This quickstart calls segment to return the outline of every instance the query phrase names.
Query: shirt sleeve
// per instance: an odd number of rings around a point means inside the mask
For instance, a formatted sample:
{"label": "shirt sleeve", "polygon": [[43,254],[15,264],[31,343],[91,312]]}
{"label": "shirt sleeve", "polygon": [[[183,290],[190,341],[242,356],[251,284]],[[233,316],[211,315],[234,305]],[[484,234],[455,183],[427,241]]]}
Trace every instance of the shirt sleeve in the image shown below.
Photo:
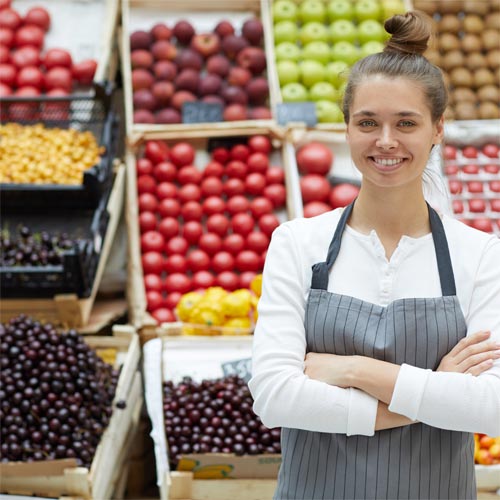
{"label": "shirt sleeve", "polygon": [[378,401],[360,390],[339,388],[310,378],[304,374],[304,360],[306,352],[306,342],[304,325],[305,309],[305,294],[309,287],[305,285],[305,265],[300,255],[300,246],[295,240],[288,224],[283,224],[274,231],[267,255],[263,276],[263,287],[258,306],[259,316],[255,331],[253,345],[252,374],[249,386],[254,399],[254,410],[268,428],[278,427],[297,428],[311,431],[347,434],[374,435]]}
{"label": "shirt sleeve", "polygon": [[[483,433],[492,436],[500,435],[500,360],[497,359],[492,367],[478,376],[467,374],[444,372],[434,372],[402,364],[395,386],[389,410],[438,428],[460,431]],[[487,244],[480,261],[474,281],[474,286],[469,308],[465,318],[468,328],[467,335],[483,330],[489,330],[491,334],[490,341],[496,341],[500,345],[500,239],[492,238]]]}

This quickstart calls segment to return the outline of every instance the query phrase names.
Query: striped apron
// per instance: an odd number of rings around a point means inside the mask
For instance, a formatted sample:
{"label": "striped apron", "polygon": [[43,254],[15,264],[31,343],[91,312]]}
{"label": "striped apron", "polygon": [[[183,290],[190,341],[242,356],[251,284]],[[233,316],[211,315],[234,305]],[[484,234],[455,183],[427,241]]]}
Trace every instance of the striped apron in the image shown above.
{"label": "striped apron", "polygon": [[[474,449],[473,434],[444,430],[420,423],[376,432],[374,436],[351,436],[282,428],[282,459],[275,499],[473,499],[476,495],[473,453]],[[443,225],[437,213],[429,205],[429,215],[443,296],[435,298],[409,298],[394,300],[386,308],[351,297],[328,292],[328,274],[339,252],[342,235],[353,206],[351,203],[343,212],[329,248],[326,261],[314,265],[311,288],[306,308],[305,325],[308,352],[367,356],[400,365],[405,363],[421,368],[435,370],[441,360],[466,333],[465,320],[456,296],[454,275]]]}

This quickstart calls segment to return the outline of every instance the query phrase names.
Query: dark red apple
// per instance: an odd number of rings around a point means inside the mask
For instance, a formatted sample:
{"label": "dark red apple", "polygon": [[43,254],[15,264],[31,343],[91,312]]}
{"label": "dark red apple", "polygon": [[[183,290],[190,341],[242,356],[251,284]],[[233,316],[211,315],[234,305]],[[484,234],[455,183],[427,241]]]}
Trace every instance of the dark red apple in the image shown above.
{"label": "dark red apple", "polygon": [[133,114],[133,122],[135,123],[139,123],[150,124],[155,123],[155,118],[152,112],[144,109],[138,109],[140,110],[135,110]]}
{"label": "dark red apple", "polygon": [[134,91],[142,89],[150,89],[154,82],[154,77],[148,70],[141,68],[136,69],[132,70],[132,88]]}
{"label": "dark red apple", "polygon": [[221,45],[222,49],[225,54],[229,59],[234,60],[240,51],[245,48],[249,46],[248,42],[244,37],[235,35],[228,35],[222,39]]}
{"label": "dark red apple", "polygon": [[261,48],[255,47],[246,47],[241,50],[238,54],[236,60],[238,65],[247,69],[251,71],[254,75],[258,75],[262,73],[266,67],[266,59],[265,52]]}
{"label": "dark red apple", "polygon": [[222,81],[221,77],[215,74],[207,74],[199,80],[198,91],[198,95],[203,96],[213,94],[217,94],[221,86]]}
{"label": "dark red apple", "polygon": [[247,19],[243,24],[242,29],[242,35],[249,41],[251,45],[257,46],[261,44],[262,42],[264,32],[262,22],[257,18]]}
{"label": "dark red apple", "polygon": [[182,110],[182,106],[184,102],[193,102],[197,101],[197,97],[193,93],[186,90],[180,90],[175,92],[171,99],[171,105],[176,109],[180,111]]}
{"label": "dark red apple", "polygon": [[246,105],[248,102],[248,96],[242,88],[235,86],[228,86],[221,91],[221,95],[225,102],[229,104],[239,104]]}
{"label": "dark red apple", "polygon": [[208,73],[215,74],[221,77],[221,78],[225,78],[228,74],[230,70],[230,63],[228,59],[224,55],[220,54],[216,54],[209,57],[206,64],[206,69]]}
{"label": "dark red apple", "polygon": [[248,116],[246,107],[240,104],[231,104],[225,108],[223,113],[223,117],[225,121],[235,121],[246,120]]}
{"label": "dark red apple", "polygon": [[157,101],[160,106],[166,105],[169,102],[175,91],[175,88],[172,82],[166,81],[156,81],[152,87],[152,92]]}
{"label": "dark red apple", "polygon": [[145,109],[150,111],[154,111],[157,105],[157,101],[153,94],[150,90],[146,89],[141,89],[133,92],[133,103],[134,109]]}
{"label": "dark red apple", "polygon": [[176,109],[172,108],[165,108],[158,111],[155,115],[155,122],[161,124],[166,124],[181,123],[182,119],[181,115]]}
{"label": "dark red apple", "polygon": [[250,103],[254,105],[261,105],[265,104],[269,94],[269,88],[268,83],[266,78],[258,77],[253,79],[246,85],[245,89],[247,93]]}
{"label": "dark red apple", "polygon": [[153,64],[153,55],[148,50],[142,49],[137,49],[131,52],[131,65],[133,69],[140,68],[149,69]]}
{"label": "dark red apple", "polygon": [[170,40],[170,39],[172,35],[172,31],[166,24],[162,23],[157,23],[151,28],[150,32],[154,40]]}
{"label": "dark red apple", "polygon": [[252,108],[249,111],[249,117],[250,119],[261,120],[265,120],[272,119],[272,114],[270,109],[266,107],[262,106],[258,107]]}
{"label": "dark red apple", "polygon": [[175,60],[179,70],[191,68],[200,71],[203,65],[203,59],[201,55],[197,52],[191,49],[187,48],[179,51]]}
{"label": "dark red apple", "polygon": [[172,61],[176,58],[177,54],[177,49],[175,45],[166,40],[159,40],[154,42],[151,48],[151,53],[155,60],[158,61],[165,60]]}
{"label": "dark red apple", "polygon": [[206,103],[210,103],[219,104],[224,108],[225,102],[219,95],[206,95],[202,97],[201,101]]}
{"label": "dark red apple", "polygon": [[173,81],[177,74],[177,67],[175,63],[171,61],[162,60],[157,62],[153,65],[153,73],[157,80],[164,80]]}
{"label": "dark red apple", "polygon": [[175,85],[177,90],[186,90],[196,94],[199,85],[200,79],[200,74],[197,70],[188,68],[189,69],[183,69],[177,76],[175,80]]}
{"label": "dark red apple", "polygon": [[226,20],[222,20],[214,27],[214,32],[222,39],[229,35],[234,35],[235,31],[234,27],[233,26],[230,21]]}
{"label": "dark red apple", "polygon": [[180,20],[173,26],[173,34],[180,44],[186,45],[189,44],[192,38],[195,34],[195,31],[192,25],[188,21],[184,20]]}
{"label": "dark red apple", "polygon": [[235,85],[240,87],[244,87],[248,83],[252,77],[252,73],[247,69],[235,66],[230,68],[227,80],[230,85]]}
{"label": "dark red apple", "polygon": [[131,51],[138,49],[149,49],[149,47],[153,41],[153,37],[150,33],[143,30],[137,30],[130,35],[130,47]]}
{"label": "dark red apple", "polygon": [[221,43],[219,36],[215,33],[202,33],[198,34],[195,34],[191,40],[190,45],[191,48],[196,51],[200,54],[205,58],[207,58],[218,53],[220,49]]}

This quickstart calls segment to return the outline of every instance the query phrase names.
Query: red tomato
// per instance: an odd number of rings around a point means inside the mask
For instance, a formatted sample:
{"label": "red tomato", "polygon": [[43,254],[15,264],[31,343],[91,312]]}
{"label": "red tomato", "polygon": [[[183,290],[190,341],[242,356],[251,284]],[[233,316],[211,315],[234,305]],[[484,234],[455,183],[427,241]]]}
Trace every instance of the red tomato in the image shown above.
{"label": "red tomato", "polygon": [[[2,44],[2,41],[0,37],[0,64],[5,64],[9,62],[10,60],[10,51],[8,47],[6,45]],[[14,55],[19,51],[17,51],[12,55]],[[13,63],[17,66],[16,62]],[[36,49],[32,49],[35,50],[36,52]]]}
{"label": "red tomato", "polygon": [[[13,46],[14,40],[14,31],[10,29],[0,27],[0,45],[1,45],[6,49],[8,54],[10,48]],[[9,58],[5,58],[5,56],[2,58],[5,59],[3,62],[7,62]],[[5,52],[5,50],[2,51]]]}
{"label": "red tomato", "polygon": [[177,176],[177,169],[172,162],[162,161],[155,166],[153,172],[154,177],[160,182],[166,181],[171,182],[175,180]]}
{"label": "red tomato", "polygon": [[165,244],[165,239],[161,232],[154,230],[150,230],[152,231],[148,231],[141,235],[141,250],[143,254],[150,251],[154,251],[161,252]]}
{"label": "red tomato", "polygon": [[257,152],[266,154],[266,155],[270,153],[272,149],[272,145],[270,140],[267,136],[261,135],[256,135],[249,138],[247,143],[250,148],[251,152]]}
{"label": "red tomato", "polygon": [[234,160],[238,160],[244,162],[246,162],[250,154],[250,150],[248,146],[241,144],[237,144],[230,149],[230,157]]}
{"label": "red tomato", "polygon": [[254,228],[255,222],[253,218],[250,214],[244,213],[237,213],[232,217],[231,222],[231,226],[234,233],[240,234],[244,236],[248,235]]}
{"label": "red tomato", "polygon": [[202,204],[203,213],[207,215],[219,214],[223,214],[226,208],[226,204],[223,199],[218,196],[210,196],[206,198]]}
{"label": "red tomato", "polygon": [[16,83],[17,87],[31,86],[41,90],[44,84],[44,76],[38,67],[32,66],[27,66],[20,69],[16,77]]}
{"label": "red tomato", "polygon": [[139,194],[148,193],[156,194],[157,188],[157,184],[155,178],[150,175],[140,175],[137,179],[137,190]]}
{"label": "red tomato", "polygon": [[252,281],[256,275],[258,273],[251,271],[247,271],[240,274],[239,279],[240,282],[239,285],[241,288],[245,288],[249,289]]}
{"label": "red tomato", "polygon": [[165,260],[164,264],[164,268],[166,272],[170,274],[173,273],[186,273],[188,270],[188,262],[187,258],[183,255],[179,254],[172,254]]}
{"label": "red tomato", "polygon": [[482,153],[486,156],[492,158],[496,158],[499,156],[500,150],[500,146],[496,144],[490,143],[485,145],[484,145],[482,149]]}
{"label": "red tomato", "polygon": [[324,176],[317,174],[309,174],[303,176],[300,180],[300,187],[302,198],[304,204],[310,201],[326,201],[330,193],[331,186],[328,180]]}
{"label": "red tomato", "polygon": [[491,191],[496,192],[500,192],[500,181],[495,180],[489,182],[489,187]]}
{"label": "red tomato", "polygon": [[50,90],[57,88],[63,89],[68,92],[72,92],[72,77],[71,72],[68,68],[62,67],[54,67],[47,71],[45,75],[45,89]]}
{"label": "red tomato", "polygon": [[235,264],[235,260],[231,253],[224,251],[220,251],[215,254],[212,258],[211,264],[213,269],[216,273],[220,273],[224,271],[229,271],[233,269]]}
{"label": "red tomato", "polygon": [[225,148],[221,147],[217,148],[215,148],[212,152],[211,157],[212,155],[212,159],[224,165],[229,159],[230,155],[229,151]]}
{"label": "red tomato", "polygon": [[24,24],[34,25],[40,27],[45,33],[49,29],[51,21],[50,15],[46,9],[42,7],[31,7],[26,13],[24,19]]}
{"label": "red tomato", "polygon": [[214,275],[210,271],[204,270],[200,270],[202,271],[195,272],[192,277],[192,287],[195,289],[206,289],[215,286],[216,281]]}
{"label": "red tomato", "polygon": [[200,184],[203,176],[203,173],[194,166],[189,165],[181,168],[177,173],[177,180],[181,185],[190,184]]}
{"label": "red tomato", "polygon": [[144,156],[150,160],[155,165],[161,162],[166,161],[169,153],[168,146],[164,142],[160,141],[147,141],[145,145]]}
{"label": "red tomato", "polygon": [[163,257],[159,252],[153,251],[152,252],[148,252],[142,255],[141,259],[142,263],[143,271],[144,275],[152,273],[153,274],[161,274],[163,267]]}
{"label": "red tomato", "polygon": [[22,68],[32,66],[38,67],[40,64],[40,52],[37,48],[30,46],[25,46],[18,49],[12,53],[10,57],[13,64],[18,68]]}
{"label": "red tomato", "polygon": [[198,242],[200,249],[205,251],[208,255],[212,256],[216,253],[222,249],[222,240],[220,236],[214,233],[209,232],[203,234],[200,238]]}
{"label": "red tomato", "polygon": [[226,164],[225,170],[225,174],[230,178],[236,178],[244,180],[246,177],[248,170],[248,166],[243,162],[238,160],[234,160]]}
{"label": "red tomato", "polygon": [[177,219],[171,216],[167,216],[161,220],[158,226],[158,230],[167,240],[175,236],[178,236],[179,234],[180,225]]}
{"label": "red tomato", "polygon": [[280,225],[279,219],[273,214],[265,214],[258,219],[258,225],[261,231],[269,237],[271,237],[272,232]]}
{"label": "red tomato", "polygon": [[348,183],[344,183],[333,186],[329,195],[329,200],[332,208],[344,207],[351,203],[359,194],[359,187]]}
{"label": "red tomato", "polygon": [[484,212],[486,208],[486,204],[484,200],[482,199],[472,199],[468,201],[469,209],[472,213],[473,212],[477,213]]}
{"label": "red tomato", "polygon": [[[3,83],[0,83],[0,97],[6,97],[12,95],[12,91],[11,88]],[[0,115],[1,117],[1,112]]]}
{"label": "red tomato", "polygon": [[241,272],[249,271],[258,272],[261,268],[261,259],[259,255],[255,251],[249,250],[244,250],[238,254],[235,261],[237,269]]}
{"label": "red tomato", "polygon": [[[151,162],[151,161],[146,158],[139,158],[136,162],[136,172],[138,176],[143,175],[149,175],[153,174],[153,166]],[[154,177],[158,180],[159,180],[156,176]]]}
{"label": "red tomato", "polygon": [[240,195],[235,195],[228,199],[226,206],[226,210],[232,215],[245,212],[250,209],[250,203],[248,199],[244,196]]}
{"label": "red tomato", "polygon": [[494,199],[493,198],[490,202],[491,206],[491,210],[496,212],[500,212],[500,199],[498,198]]}
{"label": "red tomato", "polygon": [[327,146],[322,143],[314,141],[303,146],[299,149],[296,155],[297,164],[299,171],[304,174],[316,174],[324,176],[330,171],[334,158],[332,151]]}
{"label": "red tomato", "polygon": [[180,202],[176,199],[169,198],[165,198],[159,203],[158,207],[158,211],[161,217],[177,217],[181,212],[181,207]]}
{"label": "red tomato", "polygon": [[272,184],[265,187],[263,191],[263,195],[271,201],[273,205],[276,209],[280,208],[284,206],[286,202],[286,187],[282,184]]}
{"label": "red tomato", "polygon": [[245,186],[246,192],[252,195],[256,196],[261,195],[266,185],[266,181],[264,175],[260,173],[250,173],[245,180]]}
{"label": "red tomato", "polygon": [[162,305],[163,301],[163,299],[161,293],[157,291],[153,290],[146,292],[147,309],[149,312],[153,311],[157,309]]}
{"label": "red tomato", "polygon": [[211,215],[207,218],[206,225],[208,232],[212,232],[217,234],[222,237],[226,235],[230,225],[229,219],[221,213],[216,213]]}
{"label": "red tomato", "polygon": [[478,150],[475,147],[471,146],[467,146],[462,149],[462,155],[466,158],[477,158],[478,154]]}
{"label": "red tomato", "polygon": [[267,155],[259,152],[255,152],[250,155],[247,161],[248,171],[252,173],[258,173],[265,174],[269,166],[269,160]]}
{"label": "red tomato", "polygon": [[245,248],[245,241],[244,237],[240,234],[235,233],[229,235],[224,238],[222,245],[223,249],[234,255],[232,256],[236,255]]}
{"label": "red tomato", "polygon": [[285,177],[283,168],[282,168],[278,166],[270,166],[266,172],[265,174],[266,178],[267,184],[284,184]]}
{"label": "red tomato", "polygon": [[17,11],[9,7],[0,10],[0,27],[9,29],[14,31],[21,25],[22,21],[21,17]]}
{"label": "red tomato", "polygon": [[463,213],[464,209],[464,206],[462,201],[460,200],[453,200],[452,203],[453,212],[456,213]]}
{"label": "red tomato", "polygon": [[16,79],[17,71],[16,67],[12,64],[0,64],[0,82],[5,84],[13,89]]}
{"label": "red tomato", "polygon": [[139,222],[140,232],[143,233],[150,230],[154,230],[156,228],[157,220],[155,214],[151,212],[144,211],[139,214]]}
{"label": "red tomato", "polygon": [[208,270],[210,267],[210,258],[207,252],[203,250],[199,249],[192,249],[187,256],[188,265],[190,270],[194,272],[204,270]]}
{"label": "red tomato", "polygon": [[253,231],[247,235],[246,240],[246,248],[250,250],[254,251],[259,254],[266,250],[269,245],[269,237],[265,234],[259,231]]}
{"label": "red tomato", "polygon": [[185,255],[189,248],[189,243],[184,237],[180,236],[174,236],[167,241],[165,247],[165,251],[169,256],[173,254],[178,254]]}
{"label": "red tomato", "polygon": [[224,168],[223,164],[217,161],[213,160],[212,159],[205,167],[203,173],[204,177],[216,177],[220,178],[223,176],[224,172]]}
{"label": "red tomato", "polygon": [[97,62],[93,59],[86,59],[73,64],[72,69],[72,74],[74,78],[79,84],[84,85],[89,85],[92,83],[97,67]]}
{"label": "red tomato", "polygon": [[155,290],[153,291],[161,292],[162,288],[162,281],[159,275],[157,274],[146,274],[144,277],[144,282],[145,290],[148,291]]}
{"label": "red tomato", "polygon": [[236,195],[240,195],[244,194],[245,190],[245,184],[241,179],[237,178],[229,178],[223,185],[223,191],[227,197],[231,197]]}
{"label": "red tomato", "polygon": [[250,211],[255,219],[257,219],[261,216],[267,213],[272,213],[274,208],[273,202],[267,197],[255,197],[250,203]]}
{"label": "red tomato", "polygon": [[456,180],[450,180],[449,183],[449,189],[451,194],[458,194],[462,192],[462,184],[460,181]]}
{"label": "red tomato", "polygon": [[201,221],[203,214],[203,209],[200,203],[196,201],[189,201],[181,206],[181,215],[185,222],[192,221]]}
{"label": "red tomato", "polygon": [[195,151],[192,145],[186,142],[179,142],[172,147],[170,151],[170,159],[177,167],[181,167],[187,165],[193,164],[195,157]]}
{"label": "red tomato", "polygon": [[201,197],[201,190],[199,186],[195,184],[186,184],[180,188],[178,194],[179,198],[182,202],[195,201],[199,201]]}
{"label": "red tomato", "polygon": [[191,280],[186,274],[182,273],[172,273],[166,277],[165,282],[165,289],[167,293],[178,292],[183,294],[189,292],[191,289]]}
{"label": "red tomato", "polygon": [[223,192],[223,184],[219,177],[206,177],[201,183],[201,189],[202,195],[206,197],[211,196],[216,196],[220,197]]}
{"label": "red tomato", "polygon": [[196,244],[203,232],[203,227],[201,223],[195,220],[190,220],[185,223],[182,229],[182,236],[191,244]]}
{"label": "red tomato", "polygon": [[171,309],[163,307],[161,307],[152,311],[151,314],[157,322],[161,324],[164,323],[175,322],[176,318],[174,314]]}
{"label": "red tomato", "polygon": [[[162,182],[156,186],[156,181],[154,181],[156,187],[155,189],[157,197],[160,201],[167,198],[177,198],[178,192],[176,185],[171,182]],[[153,181],[155,179],[152,177]]]}
{"label": "red tomato", "polygon": [[183,295],[179,292],[170,292],[166,297],[164,301],[164,304],[167,308],[172,310],[176,307],[182,296]]}
{"label": "red tomato", "polygon": [[473,219],[471,220],[469,225],[474,228],[479,230],[482,231],[489,233],[493,232],[493,225],[491,220],[487,218],[476,218],[478,219]]}
{"label": "red tomato", "polygon": [[448,145],[444,145],[443,155],[446,160],[451,160],[456,159],[457,154],[457,150],[454,146]]}
{"label": "red tomato", "polygon": [[483,167],[485,172],[488,173],[493,174],[497,174],[500,170],[500,165],[488,164]]}
{"label": "red tomato", "polygon": [[228,291],[233,291],[239,288],[239,277],[236,273],[229,271],[225,271],[217,275],[216,280],[216,284],[221,287]]}
{"label": "red tomato", "polygon": [[149,193],[144,193],[138,196],[138,202],[139,212],[147,211],[150,212],[155,212],[158,207],[158,202],[156,198],[153,194]]}
{"label": "red tomato", "polygon": [[71,54],[67,51],[63,49],[56,48],[48,49],[45,55],[43,61],[44,66],[48,70],[55,67],[65,67],[71,69],[73,64]]}
{"label": "red tomato", "polygon": [[448,165],[444,167],[445,174],[449,176],[452,176],[457,174],[458,172],[458,166],[455,164],[451,164],[453,165]]}
{"label": "red tomato", "polygon": [[479,172],[479,166],[475,164],[466,164],[462,169],[463,172],[467,174],[478,174]]}
{"label": "red tomato", "polygon": [[471,181],[467,183],[467,188],[470,193],[482,193],[483,191],[483,183],[480,181]]}
{"label": "red tomato", "polygon": [[331,206],[324,202],[317,201],[313,201],[305,204],[303,209],[304,217],[308,218],[316,216],[327,212],[331,210]]}

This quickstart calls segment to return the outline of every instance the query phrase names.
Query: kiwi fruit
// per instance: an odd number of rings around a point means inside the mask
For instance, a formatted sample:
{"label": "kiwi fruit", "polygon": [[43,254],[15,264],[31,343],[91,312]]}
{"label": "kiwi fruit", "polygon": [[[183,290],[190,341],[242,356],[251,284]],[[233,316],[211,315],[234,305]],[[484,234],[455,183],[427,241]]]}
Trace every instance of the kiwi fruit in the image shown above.
{"label": "kiwi fruit", "polygon": [[428,49],[424,54],[427,59],[433,64],[436,66],[441,66],[442,62],[442,59],[440,53],[436,50]]}
{"label": "kiwi fruit", "polygon": [[486,101],[479,105],[478,113],[480,119],[496,119],[500,118],[500,109],[497,103]]}
{"label": "kiwi fruit", "polygon": [[462,24],[460,19],[455,15],[449,14],[445,14],[438,23],[438,28],[439,32],[443,33],[447,33],[458,34],[461,29]]}
{"label": "kiwi fruit", "polygon": [[473,81],[472,73],[467,69],[463,67],[459,67],[453,69],[450,73],[450,80],[451,84],[455,87],[472,87]]}
{"label": "kiwi fruit", "polygon": [[476,15],[470,14],[463,17],[463,31],[466,33],[476,34],[480,34],[484,29],[484,23],[482,19]]}
{"label": "kiwi fruit", "polygon": [[415,10],[419,10],[424,12],[430,16],[433,16],[438,10],[438,5],[436,1],[434,0],[414,0],[413,5],[413,6]]}
{"label": "kiwi fruit", "polygon": [[464,3],[463,9],[466,14],[475,14],[484,17],[489,12],[490,8],[488,0],[465,0]]}
{"label": "kiwi fruit", "polygon": [[486,85],[481,87],[477,91],[477,95],[480,101],[500,102],[500,89],[495,85]]}
{"label": "kiwi fruit", "polygon": [[475,103],[477,101],[476,94],[468,87],[457,87],[450,93],[453,97],[454,102],[471,102]]}
{"label": "kiwi fruit", "polygon": [[448,52],[442,56],[440,66],[447,71],[451,71],[450,70],[457,67],[464,66],[465,60],[463,52],[460,50],[453,50]]}
{"label": "kiwi fruit", "polygon": [[455,35],[450,33],[444,33],[439,36],[438,41],[439,48],[441,52],[446,52],[459,49],[461,45],[459,38]]}
{"label": "kiwi fruit", "polygon": [[441,14],[457,14],[463,11],[464,4],[463,0],[443,0],[439,2],[439,10]]}
{"label": "kiwi fruit", "polygon": [[459,120],[474,120],[478,118],[478,111],[476,106],[474,103],[466,102],[457,103],[455,107],[455,118]]}
{"label": "kiwi fruit", "polygon": [[486,85],[492,85],[494,82],[494,76],[491,70],[484,68],[480,68],[473,73],[473,87],[478,88],[482,87]]}
{"label": "kiwi fruit", "polygon": [[464,52],[468,53],[482,51],[482,43],[481,39],[478,35],[466,33],[461,40],[461,47]]}
{"label": "kiwi fruit", "polygon": [[486,28],[500,30],[500,12],[493,12],[489,14],[488,14],[485,19],[485,24]]}
{"label": "kiwi fruit", "polygon": [[482,40],[484,49],[488,51],[489,50],[495,49],[500,47],[500,31],[493,29],[486,29],[481,35]]}
{"label": "kiwi fruit", "polygon": [[494,49],[487,52],[486,58],[488,65],[488,67],[492,69],[496,69],[500,67],[500,48],[496,49]]}
{"label": "kiwi fruit", "polygon": [[487,63],[486,58],[482,53],[478,52],[472,52],[465,57],[465,64],[467,68],[471,70],[475,70],[479,68],[483,68],[487,67]]}

